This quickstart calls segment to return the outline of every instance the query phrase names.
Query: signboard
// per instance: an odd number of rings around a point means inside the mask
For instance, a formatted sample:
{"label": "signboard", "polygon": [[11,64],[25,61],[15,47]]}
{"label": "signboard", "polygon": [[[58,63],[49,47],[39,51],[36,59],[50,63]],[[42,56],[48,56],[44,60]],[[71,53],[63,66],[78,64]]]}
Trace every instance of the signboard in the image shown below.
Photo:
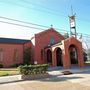
{"label": "signboard", "polygon": [[37,61],[34,61],[34,64],[37,64]]}

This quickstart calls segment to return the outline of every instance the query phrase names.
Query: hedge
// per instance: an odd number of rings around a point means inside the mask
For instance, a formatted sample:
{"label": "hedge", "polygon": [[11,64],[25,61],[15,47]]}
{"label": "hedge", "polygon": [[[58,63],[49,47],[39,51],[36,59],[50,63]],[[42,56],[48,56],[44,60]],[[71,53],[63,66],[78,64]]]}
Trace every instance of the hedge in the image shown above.
{"label": "hedge", "polygon": [[3,68],[3,64],[0,64],[0,68]]}
{"label": "hedge", "polygon": [[23,65],[19,66],[20,73],[23,75],[27,75],[40,74],[46,73],[47,70],[49,66],[48,64],[42,64],[40,65]]}
{"label": "hedge", "polygon": [[19,64],[13,64],[9,67],[14,68],[16,68],[20,66],[20,65],[24,65],[21,63],[17,63]]}

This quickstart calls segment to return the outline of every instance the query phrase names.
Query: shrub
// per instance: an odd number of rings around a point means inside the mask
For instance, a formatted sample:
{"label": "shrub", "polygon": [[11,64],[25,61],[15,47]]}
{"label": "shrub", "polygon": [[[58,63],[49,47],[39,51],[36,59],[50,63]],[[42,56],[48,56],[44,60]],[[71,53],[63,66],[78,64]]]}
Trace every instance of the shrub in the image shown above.
{"label": "shrub", "polygon": [[25,75],[38,74],[46,73],[47,70],[49,66],[48,64],[44,64],[40,65],[21,65],[19,68],[21,74]]}
{"label": "shrub", "polygon": [[3,64],[0,64],[0,68],[3,68]]}
{"label": "shrub", "polygon": [[20,65],[24,65],[22,64],[14,64],[10,66],[13,67],[19,67]]}

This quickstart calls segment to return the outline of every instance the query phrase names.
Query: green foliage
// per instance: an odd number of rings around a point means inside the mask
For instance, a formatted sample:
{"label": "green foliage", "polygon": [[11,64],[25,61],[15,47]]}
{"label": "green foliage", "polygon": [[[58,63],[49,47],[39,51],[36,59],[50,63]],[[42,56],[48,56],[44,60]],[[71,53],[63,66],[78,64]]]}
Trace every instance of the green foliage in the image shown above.
{"label": "green foliage", "polygon": [[0,68],[3,68],[3,64],[0,64]]}
{"label": "green foliage", "polygon": [[19,68],[21,74],[25,75],[38,74],[46,73],[47,70],[49,66],[48,64],[44,64],[40,65],[21,65]]}
{"label": "green foliage", "polygon": [[28,64],[29,66],[31,59],[31,48],[29,47],[27,48],[25,48],[24,51],[24,64]]}
{"label": "green foliage", "polygon": [[8,75],[10,74],[6,73],[1,76],[10,76]]}
{"label": "green foliage", "polygon": [[19,69],[17,68],[3,68],[1,69],[0,70],[0,76],[7,76],[10,75],[8,76],[13,75],[18,75],[19,73]]}
{"label": "green foliage", "polygon": [[22,64],[18,63],[20,64],[14,64],[10,66],[14,68],[15,67],[19,67],[20,65],[24,65]]}

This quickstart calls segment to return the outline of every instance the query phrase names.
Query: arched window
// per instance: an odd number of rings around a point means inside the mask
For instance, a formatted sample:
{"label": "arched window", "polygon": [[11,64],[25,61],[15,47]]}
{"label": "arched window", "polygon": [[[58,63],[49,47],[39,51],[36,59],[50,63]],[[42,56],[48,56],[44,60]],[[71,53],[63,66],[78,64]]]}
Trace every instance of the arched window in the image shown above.
{"label": "arched window", "polygon": [[18,61],[19,55],[19,51],[16,49],[14,49],[14,61]]}
{"label": "arched window", "polygon": [[41,60],[43,60],[44,51],[45,50],[41,49]]}
{"label": "arched window", "polygon": [[51,37],[50,42],[51,46],[53,44],[55,44],[55,38],[53,37]]}
{"label": "arched window", "polygon": [[3,53],[3,49],[0,49],[0,61],[3,61],[4,56]]}
{"label": "arched window", "polygon": [[57,65],[58,66],[63,66],[62,57],[62,52],[61,48],[57,48],[56,53]]}
{"label": "arched window", "polygon": [[71,64],[78,64],[78,58],[77,47],[76,49],[75,45],[70,45],[69,49],[70,55]]}
{"label": "arched window", "polygon": [[47,52],[47,63],[52,63],[52,53],[50,49],[48,49]]}

